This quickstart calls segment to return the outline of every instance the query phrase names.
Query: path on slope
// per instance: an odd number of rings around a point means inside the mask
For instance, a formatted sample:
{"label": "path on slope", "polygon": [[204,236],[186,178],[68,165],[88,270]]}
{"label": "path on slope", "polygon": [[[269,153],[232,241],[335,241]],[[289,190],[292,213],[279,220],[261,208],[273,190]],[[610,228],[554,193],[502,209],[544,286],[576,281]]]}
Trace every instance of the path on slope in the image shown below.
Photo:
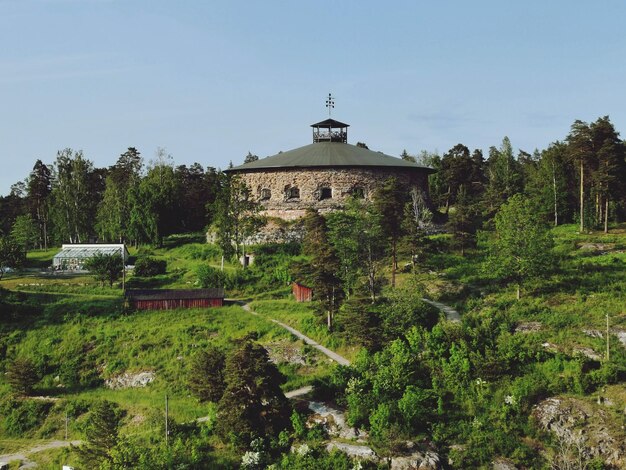
{"label": "path on slope", "polygon": [[[350,365],[350,361],[325,347],[315,341],[292,327],[275,319],[267,318],[271,321],[277,324],[305,342],[307,344],[312,346],[336,362],[341,365]],[[448,321],[457,322],[461,320],[460,315],[456,310],[449,306],[426,298],[422,298],[423,301],[437,308],[445,314]],[[242,306],[243,309],[256,316],[260,316],[258,313],[253,311],[248,303],[238,301],[237,303]]]}
{"label": "path on slope", "polygon": [[422,298],[423,301],[437,308],[441,311],[444,312],[448,321],[457,322],[461,322],[460,314],[456,310],[451,307],[441,303],[426,298]]}
{"label": "path on slope", "polygon": [[73,445],[80,445],[82,441],[66,441],[56,440],[53,441],[37,445],[25,450],[11,454],[0,455],[0,462],[10,462],[18,460],[22,462],[19,468],[21,469],[34,468],[38,465],[28,459],[28,455],[35,453],[48,450],[66,447]]}
{"label": "path on slope", "polygon": [[[36,465],[28,459],[28,455],[42,451],[58,448],[67,447],[71,445],[80,445],[82,441],[51,441],[51,442],[35,446],[17,453],[0,455],[0,462],[3,461],[9,462],[19,460],[23,462],[21,468],[34,468]],[[269,320],[277,324],[308,344],[321,352],[339,364],[344,365],[350,365],[350,361],[336,353],[321,345],[301,332],[278,320],[269,318]],[[455,322],[460,322],[460,314],[450,306],[429,299],[423,298],[423,301],[437,308],[441,311],[445,313],[447,320]],[[284,393],[287,398],[293,398],[308,394],[312,389],[311,385]],[[260,316],[258,313],[253,311],[247,303],[241,302],[237,302],[243,309],[256,316]],[[203,417],[196,420],[199,422],[207,421],[208,417]]]}
{"label": "path on slope", "polygon": [[[292,327],[275,319],[267,318],[271,321],[277,324],[308,344],[321,352],[334,361],[341,365],[350,365],[350,361],[336,353],[321,345],[312,339]],[[258,313],[253,311],[247,303],[239,302],[243,309],[256,316],[260,316]]]}

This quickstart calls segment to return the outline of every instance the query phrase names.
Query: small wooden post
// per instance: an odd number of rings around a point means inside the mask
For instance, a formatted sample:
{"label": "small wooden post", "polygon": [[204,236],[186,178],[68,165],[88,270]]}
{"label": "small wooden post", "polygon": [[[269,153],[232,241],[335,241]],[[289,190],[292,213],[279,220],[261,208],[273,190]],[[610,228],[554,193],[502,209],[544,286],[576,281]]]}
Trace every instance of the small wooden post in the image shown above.
{"label": "small wooden post", "polygon": [[168,446],[169,442],[168,443],[169,439],[168,418],[169,409],[168,404],[168,396],[166,393],[165,398],[165,438],[166,446]]}
{"label": "small wooden post", "polygon": [[610,347],[609,328],[609,315],[607,312],[606,317],[606,358],[607,362],[609,361],[610,357]]}

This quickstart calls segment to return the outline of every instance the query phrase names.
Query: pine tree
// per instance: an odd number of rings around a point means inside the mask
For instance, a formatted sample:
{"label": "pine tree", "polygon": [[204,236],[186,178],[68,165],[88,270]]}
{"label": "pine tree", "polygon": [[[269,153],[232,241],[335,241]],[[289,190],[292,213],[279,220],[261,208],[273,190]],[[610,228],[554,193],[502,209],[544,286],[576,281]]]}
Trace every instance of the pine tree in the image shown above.
{"label": "pine tree", "polygon": [[310,257],[309,270],[314,297],[319,301],[322,308],[326,313],[328,330],[333,330],[333,317],[339,306],[343,296],[343,290],[341,284],[341,279],[338,274],[340,270],[339,260],[330,242],[326,222],[316,209],[307,209],[304,221],[305,232],[304,247],[304,253]]}
{"label": "pine tree", "polygon": [[77,449],[79,456],[86,468],[98,468],[99,465],[112,459],[112,452],[119,441],[118,432],[122,417],[122,415],[117,405],[107,400],[103,400],[95,404],[91,409],[85,429],[85,443]]}
{"label": "pine tree", "polygon": [[449,216],[448,228],[452,234],[455,247],[460,249],[461,256],[465,256],[465,249],[475,245],[475,235],[477,227],[476,212],[476,207],[471,204],[464,185],[462,185],[458,191],[457,198],[453,213]]}
{"label": "pine tree", "polygon": [[34,385],[39,381],[39,376],[33,361],[27,358],[17,358],[9,364],[6,374],[7,381],[14,392],[24,395],[28,395],[32,393]]}
{"label": "pine tree", "polygon": [[225,387],[224,379],[225,359],[224,353],[214,346],[210,345],[203,350],[196,354],[192,361],[189,373],[188,385],[194,395],[202,402],[208,401],[217,403],[223,395]]}
{"label": "pine tree", "polygon": [[286,380],[269,358],[267,351],[260,345],[249,339],[244,339],[238,348],[227,357],[224,373],[225,390],[218,404],[218,415],[217,430],[219,434],[239,446],[247,445],[256,437],[275,436],[289,425],[290,408],[288,401],[279,386]]}
{"label": "pine tree", "polygon": [[397,258],[397,245],[403,233],[402,226],[402,221],[404,217],[404,209],[408,199],[408,195],[405,189],[401,185],[397,178],[392,177],[387,179],[374,195],[373,202],[375,209],[380,216],[380,226],[383,233],[388,240],[390,247],[392,260],[391,279],[391,286],[395,287],[396,272],[398,267]]}

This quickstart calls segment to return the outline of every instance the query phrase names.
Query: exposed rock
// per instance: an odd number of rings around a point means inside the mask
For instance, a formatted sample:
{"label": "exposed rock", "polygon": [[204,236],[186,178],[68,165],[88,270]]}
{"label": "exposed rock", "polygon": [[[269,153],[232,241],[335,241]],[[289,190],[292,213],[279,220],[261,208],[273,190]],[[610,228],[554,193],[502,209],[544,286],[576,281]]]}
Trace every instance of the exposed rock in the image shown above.
{"label": "exposed rock", "polygon": [[616,336],[622,345],[626,347],[626,331],[619,329],[612,329],[610,332]]}
{"label": "exposed rock", "polygon": [[314,412],[309,418],[309,422],[317,424],[322,424],[326,429],[329,435],[333,437],[338,437],[346,439],[355,439],[364,436],[364,433],[347,425],[344,413],[325,404],[320,402],[311,401],[309,404],[309,409]]}
{"label": "exposed rock", "polygon": [[327,444],[326,450],[329,452],[334,449],[337,449],[345,453],[351,457],[358,457],[363,459],[368,460],[378,461],[379,459],[375,452],[369,447],[364,445],[349,444],[335,441],[332,441]]}
{"label": "exposed rock", "polygon": [[263,345],[268,352],[270,361],[276,364],[287,363],[291,364],[306,365],[307,363],[307,358],[303,353],[301,348],[296,346],[292,343],[287,341],[278,341]]}
{"label": "exposed rock", "polygon": [[492,463],[492,470],[518,470],[518,469],[512,462],[507,459],[503,458],[496,458]]}
{"label": "exposed rock", "polygon": [[603,358],[592,349],[587,347],[574,347],[572,350],[572,354],[575,356],[583,356],[595,361],[601,361],[602,359]]}
{"label": "exposed rock", "polygon": [[105,380],[105,386],[111,389],[119,389],[141,387],[145,387],[154,380],[156,376],[153,371],[145,371],[134,374],[124,373]]}
{"label": "exposed rock", "polygon": [[598,330],[584,329],[581,331],[586,335],[593,338],[603,338],[603,333],[600,331]]}
{"label": "exposed rock", "polygon": [[575,457],[579,456],[585,459],[599,458],[609,465],[619,468],[626,468],[626,441],[623,430],[619,428],[618,423],[612,422],[610,414],[606,408],[575,398],[555,397],[546,399],[534,407],[532,414],[540,427],[547,431],[554,433],[556,442],[562,455]]}
{"label": "exposed rock", "polygon": [[436,453],[432,451],[426,451],[424,452],[415,452],[407,456],[401,456],[393,457],[391,461],[391,470],[438,470],[443,468],[440,456]]}
{"label": "exposed rock", "polygon": [[547,342],[543,342],[545,343],[542,343],[542,347],[548,351],[553,353],[557,353],[559,350],[558,346],[552,343]]}
{"label": "exposed rock", "polygon": [[532,321],[530,322],[521,322],[517,325],[515,329],[515,333],[527,333],[540,331],[542,329],[542,325],[541,322]]}
{"label": "exposed rock", "polygon": [[579,249],[585,251],[610,251],[615,249],[615,243],[582,243],[579,245]]}

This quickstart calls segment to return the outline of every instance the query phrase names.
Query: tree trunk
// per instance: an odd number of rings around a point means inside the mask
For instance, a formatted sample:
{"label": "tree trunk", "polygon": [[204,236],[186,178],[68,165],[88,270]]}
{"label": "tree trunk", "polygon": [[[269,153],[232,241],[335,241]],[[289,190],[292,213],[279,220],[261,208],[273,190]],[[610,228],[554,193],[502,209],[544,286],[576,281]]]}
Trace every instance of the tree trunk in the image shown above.
{"label": "tree trunk", "polygon": [[584,229],[584,171],[583,160],[581,157],[580,164],[580,233],[583,233]]}
{"label": "tree trunk", "polygon": [[392,288],[395,288],[396,284],[396,280],[397,260],[397,253],[396,246],[397,244],[395,238],[392,242],[392,273],[391,284]]}
{"label": "tree trunk", "polygon": [[556,175],[555,166],[553,161],[552,168],[553,169],[552,176],[553,193],[554,201],[554,227],[558,226],[558,211],[557,196]]}
{"label": "tree trunk", "polygon": [[609,196],[607,195],[605,199],[604,221],[604,234],[608,233],[608,224],[609,204]]}

